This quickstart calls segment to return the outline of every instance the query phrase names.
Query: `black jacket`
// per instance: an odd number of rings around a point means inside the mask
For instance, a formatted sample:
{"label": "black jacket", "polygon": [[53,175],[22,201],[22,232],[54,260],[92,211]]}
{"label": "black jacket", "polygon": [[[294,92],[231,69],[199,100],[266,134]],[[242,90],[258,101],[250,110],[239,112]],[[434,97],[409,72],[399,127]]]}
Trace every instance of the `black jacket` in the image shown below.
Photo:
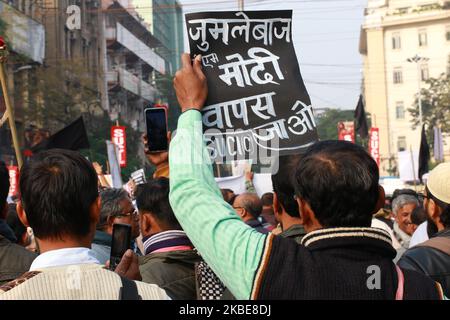
{"label": "black jacket", "polygon": [[265,234],[269,233],[269,231],[265,228],[261,222],[255,219],[254,219],[246,222],[246,224],[254,229],[259,232]]}
{"label": "black jacket", "polygon": [[161,253],[152,253],[143,257],[139,257],[139,266],[143,282],[152,284],[156,284],[160,287],[165,290],[169,297],[175,300],[197,300],[195,269],[195,263],[202,261],[201,257],[193,250],[187,251],[176,251]]}
{"label": "black jacket", "polygon": [[13,231],[4,219],[0,219],[0,235],[7,239],[13,243],[17,243],[17,239]]}
{"label": "black jacket", "polygon": [[[427,241],[406,251],[398,263],[399,266],[403,268],[417,271],[430,277],[441,284],[447,298],[450,296],[450,256],[449,254],[435,248],[427,247]],[[433,238],[441,238],[448,241],[447,247],[450,247],[450,229],[447,229],[436,234]]]}
{"label": "black jacket", "polygon": [[1,235],[0,236],[0,285],[14,280],[26,272],[28,272],[31,265],[37,255],[20,246],[10,242],[10,241]]}
{"label": "black jacket", "polygon": [[292,225],[291,227],[285,230],[281,233],[280,232],[279,236],[285,238],[289,238],[293,239],[299,244],[301,244],[301,241],[306,234],[306,232],[303,226],[301,225]]}
{"label": "black jacket", "polygon": [[[392,247],[390,235],[383,230],[372,228],[339,228],[317,230],[306,235],[302,240],[302,245],[298,245],[294,240],[271,235],[266,243],[265,252],[256,275],[252,293],[252,299],[273,300],[277,299],[288,300],[316,300],[321,299],[334,300],[338,299],[355,300],[391,300],[395,298],[398,286],[398,280],[396,268],[392,260],[396,256],[396,252]],[[403,299],[407,300],[424,299],[442,299],[442,292],[437,284],[430,278],[417,272],[404,269],[403,272],[405,281]],[[379,285],[374,286],[378,281]]]}

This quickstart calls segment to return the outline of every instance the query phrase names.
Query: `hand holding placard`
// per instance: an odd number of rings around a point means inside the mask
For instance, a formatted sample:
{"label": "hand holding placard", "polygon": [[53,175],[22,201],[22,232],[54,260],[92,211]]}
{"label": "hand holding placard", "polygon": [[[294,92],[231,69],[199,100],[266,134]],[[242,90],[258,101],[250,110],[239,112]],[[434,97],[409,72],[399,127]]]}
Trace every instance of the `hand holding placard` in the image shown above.
{"label": "hand holding placard", "polygon": [[191,63],[190,54],[182,54],[182,68],[175,75],[174,82],[174,86],[181,109],[182,112],[192,109],[201,110],[204,106],[208,93],[208,88],[206,78],[202,70],[202,59],[200,55],[195,58],[193,64]]}

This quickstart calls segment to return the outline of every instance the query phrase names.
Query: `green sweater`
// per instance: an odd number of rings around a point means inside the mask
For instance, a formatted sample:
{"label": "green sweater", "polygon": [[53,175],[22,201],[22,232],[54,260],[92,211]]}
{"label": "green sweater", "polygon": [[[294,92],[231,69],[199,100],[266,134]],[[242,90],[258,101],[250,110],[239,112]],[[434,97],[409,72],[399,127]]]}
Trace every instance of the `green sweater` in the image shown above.
{"label": "green sweater", "polygon": [[224,201],[214,178],[211,162],[203,137],[202,117],[200,111],[190,110],[181,115],[175,137],[171,143],[169,159],[171,172],[170,182],[171,186],[170,202],[177,218],[190,239],[201,254],[203,258],[238,300],[250,299],[254,280],[262,257],[268,236],[260,233],[245,224],[237,215],[232,207]]}

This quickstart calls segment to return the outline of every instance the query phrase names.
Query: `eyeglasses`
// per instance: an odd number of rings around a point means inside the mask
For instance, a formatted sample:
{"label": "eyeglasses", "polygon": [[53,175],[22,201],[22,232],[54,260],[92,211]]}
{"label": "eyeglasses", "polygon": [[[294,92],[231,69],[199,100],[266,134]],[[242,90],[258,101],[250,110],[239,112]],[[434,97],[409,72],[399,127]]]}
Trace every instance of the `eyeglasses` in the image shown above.
{"label": "eyeglasses", "polygon": [[138,212],[136,209],[132,209],[134,210],[127,213],[123,213],[115,215],[117,217],[128,217],[132,216],[133,217],[137,216]]}

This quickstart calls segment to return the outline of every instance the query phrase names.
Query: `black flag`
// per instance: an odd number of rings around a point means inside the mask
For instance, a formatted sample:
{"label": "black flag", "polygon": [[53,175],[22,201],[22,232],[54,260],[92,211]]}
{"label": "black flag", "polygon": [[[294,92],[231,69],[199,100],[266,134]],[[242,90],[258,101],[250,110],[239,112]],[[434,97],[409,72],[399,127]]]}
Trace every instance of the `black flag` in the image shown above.
{"label": "black flag", "polygon": [[59,149],[64,149],[76,151],[80,149],[89,149],[90,147],[89,141],[87,135],[86,129],[84,124],[83,117],[78,118],[78,119],[68,126],[51,136],[46,140],[33,147],[31,150],[34,153],[38,153],[46,150],[58,148]]}
{"label": "black flag", "polygon": [[427,140],[425,129],[425,125],[424,124],[422,128],[421,139],[419,157],[418,172],[420,181],[422,182],[422,176],[428,172],[429,168],[428,164],[430,159],[430,149]]}
{"label": "black flag", "polygon": [[357,107],[355,111],[355,117],[356,123],[355,130],[357,134],[359,134],[360,137],[364,139],[368,137],[368,127],[365,110],[362,95],[360,95]]}

